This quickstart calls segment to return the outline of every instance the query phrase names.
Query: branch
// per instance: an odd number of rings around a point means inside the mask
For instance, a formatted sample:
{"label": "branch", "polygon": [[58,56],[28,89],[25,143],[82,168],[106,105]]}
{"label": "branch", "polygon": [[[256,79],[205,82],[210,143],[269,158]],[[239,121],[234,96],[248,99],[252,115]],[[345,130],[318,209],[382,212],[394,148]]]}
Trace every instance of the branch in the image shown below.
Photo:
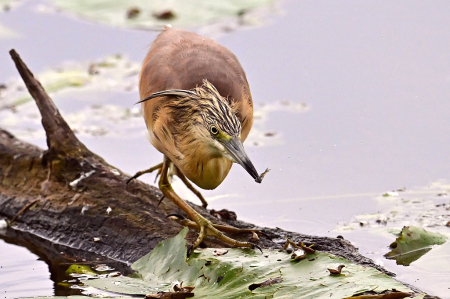
{"label": "branch", "polygon": [[80,142],[61,115],[59,111],[40,83],[22,60],[17,52],[13,49],[9,52],[29,92],[36,102],[42,117],[42,123],[47,135],[47,144],[50,150],[57,152],[61,152],[77,156],[84,156],[92,154],[85,146],[85,145]]}

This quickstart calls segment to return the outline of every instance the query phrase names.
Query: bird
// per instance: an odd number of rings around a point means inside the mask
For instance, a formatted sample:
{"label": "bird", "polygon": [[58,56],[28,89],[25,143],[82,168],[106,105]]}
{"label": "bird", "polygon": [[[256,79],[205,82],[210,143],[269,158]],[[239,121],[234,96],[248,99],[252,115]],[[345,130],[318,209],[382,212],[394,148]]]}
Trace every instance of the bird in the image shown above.
{"label": "bird", "polygon": [[228,49],[211,39],[192,32],[165,26],[154,41],[143,62],[139,78],[140,103],[151,143],[163,156],[163,162],[144,171],[139,172],[128,181],[144,174],[158,169],[160,177],[158,185],[164,197],[169,199],[188,215],[190,219],[185,224],[189,223],[199,229],[199,235],[191,247],[196,248],[206,236],[213,236],[233,246],[254,248],[254,243],[235,240],[225,235],[222,231],[235,233],[242,231],[249,231],[221,225],[216,225],[199,214],[174,191],[170,183],[169,174],[170,169],[199,197],[205,209],[208,204],[201,194],[190,182],[203,189],[214,189],[220,185],[226,177],[234,163],[241,165],[257,183],[261,183],[266,172],[259,175],[244,148],[243,143],[249,135],[253,122],[253,102],[246,75],[236,56]]}

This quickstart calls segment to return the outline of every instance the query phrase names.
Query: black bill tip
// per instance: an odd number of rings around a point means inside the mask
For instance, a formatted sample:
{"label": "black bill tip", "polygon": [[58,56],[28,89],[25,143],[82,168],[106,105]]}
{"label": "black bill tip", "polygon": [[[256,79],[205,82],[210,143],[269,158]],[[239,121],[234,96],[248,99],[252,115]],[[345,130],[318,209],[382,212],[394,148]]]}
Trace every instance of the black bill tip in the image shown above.
{"label": "black bill tip", "polygon": [[265,168],[267,169],[262,173],[256,178],[255,177],[255,182],[260,183],[261,183],[266,174],[271,170],[269,168]]}

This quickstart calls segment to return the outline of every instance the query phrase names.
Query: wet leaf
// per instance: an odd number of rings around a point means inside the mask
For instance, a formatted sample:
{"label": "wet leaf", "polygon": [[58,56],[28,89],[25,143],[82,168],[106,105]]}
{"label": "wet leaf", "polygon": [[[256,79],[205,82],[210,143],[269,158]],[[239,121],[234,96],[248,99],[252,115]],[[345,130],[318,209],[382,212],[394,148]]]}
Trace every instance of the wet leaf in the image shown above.
{"label": "wet leaf", "polygon": [[79,1],[51,0],[58,8],[86,19],[114,26],[137,28],[160,28],[169,22],[175,27],[189,27],[203,25],[208,25],[231,17],[240,18],[248,11],[271,3],[274,0],[229,0],[219,1],[199,0],[195,1],[175,0],[170,1],[158,0],[151,1],[139,0],[122,1],[104,0],[81,0]]}
{"label": "wet leaf", "polygon": [[[357,294],[368,285],[375,285],[372,290],[378,292],[395,289],[409,293],[409,289],[376,270],[355,265],[345,259],[318,252],[308,255],[310,258],[291,263],[289,254],[272,250],[265,251],[263,255],[256,251],[248,249],[229,249],[227,254],[219,256],[214,255],[215,249],[197,249],[188,260],[186,253],[186,243],[184,239],[188,229],[184,229],[177,237],[162,242],[150,253],[142,258],[132,265],[133,269],[138,271],[142,279],[123,277],[92,280],[86,282],[89,286],[119,293],[135,295],[154,294],[158,292],[171,292],[174,285],[178,285],[182,281],[184,286],[195,287],[194,293],[196,298],[220,298],[226,293],[228,298],[259,298],[270,297],[277,298],[289,295],[289,298],[341,298]],[[337,268],[340,265],[346,265],[346,276],[330,276],[326,268]]]}
{"label": "wet leaf", "polygon": [[[267,250],[262,254],[255,250],[230,248],[227,254],[219,256],[214,255],[214,248],[198,249],[187,258],[187,243],[185,239],[188,229],[184,228],[176,237],[163,241],[151,252],[134,263],[131,267],[138,272],[140,278],[122,277],[103,278],[83,281],[84,284],[92,289],[129,295],[148,295],[158,298],[165,293],[169,295],[184,294],[173,290],[184,290],[186,294],[195,294],[194,298],[224,298],[225,293],[227,298],[287,298],[344,298],[360,294],[368,290],[378,293],[396,290],[400,292],[412,292],[407,287],[375,269],[356,265],[345,259],[316,251],[307,258],[297,262],[291,262],[289,253],[272,250]],[[340,265],[346,265],[346,276],[330,276],[327,268],[335,269]]]}
{"label": "wet leaf", "polygon": [[419,258],[432,249],[433,245],[441,245],[445,243],[447,239],[447,237],[438,233],[431,232],[415,226],[404,226],[399,237],[389,246],[394,249],[385,255],[389,259],[395,259],[398,265],[399,264],[407,266],[411,263]]}

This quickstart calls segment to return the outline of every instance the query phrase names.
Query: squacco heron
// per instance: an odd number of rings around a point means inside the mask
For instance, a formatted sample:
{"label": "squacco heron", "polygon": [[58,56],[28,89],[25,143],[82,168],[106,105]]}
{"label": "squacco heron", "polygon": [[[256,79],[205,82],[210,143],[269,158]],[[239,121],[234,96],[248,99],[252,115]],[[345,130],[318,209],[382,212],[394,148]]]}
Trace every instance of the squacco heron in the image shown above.
{"label": "squacco heron", "polygon": [[198,213],[174,192],[168,177],[169,168],[173,168],[176,174],[201,200],[205,208],[207,203],[198,191],[190,183],[187,179],[203,189],[214,189],[221,184],[229,172],[233,163],[238,163],[251,175],[256,182],[261,183],[263,175],[259,175],[245,151],[243,144],[251,129],[253,121],[253,107],[251,94],[245,73],[235,55],[226,48],[210,39],[191,32],[166,27],[155,40],[144,60],[140,75],[139,89],[143,113],[152,145],[164,155],[163,163],[145,171],[139,172],[133,177],[158,169],[160,173],[159,187],[162,193],[186,213],[195,223],[200,232],[192,247],[197,247],[206,235],[213,236],[231,245],[239,247],[253,247],[253,243],[237,241],[225,235],[221,231],[239,232],[239,229],[223,226],[215,225]]}

